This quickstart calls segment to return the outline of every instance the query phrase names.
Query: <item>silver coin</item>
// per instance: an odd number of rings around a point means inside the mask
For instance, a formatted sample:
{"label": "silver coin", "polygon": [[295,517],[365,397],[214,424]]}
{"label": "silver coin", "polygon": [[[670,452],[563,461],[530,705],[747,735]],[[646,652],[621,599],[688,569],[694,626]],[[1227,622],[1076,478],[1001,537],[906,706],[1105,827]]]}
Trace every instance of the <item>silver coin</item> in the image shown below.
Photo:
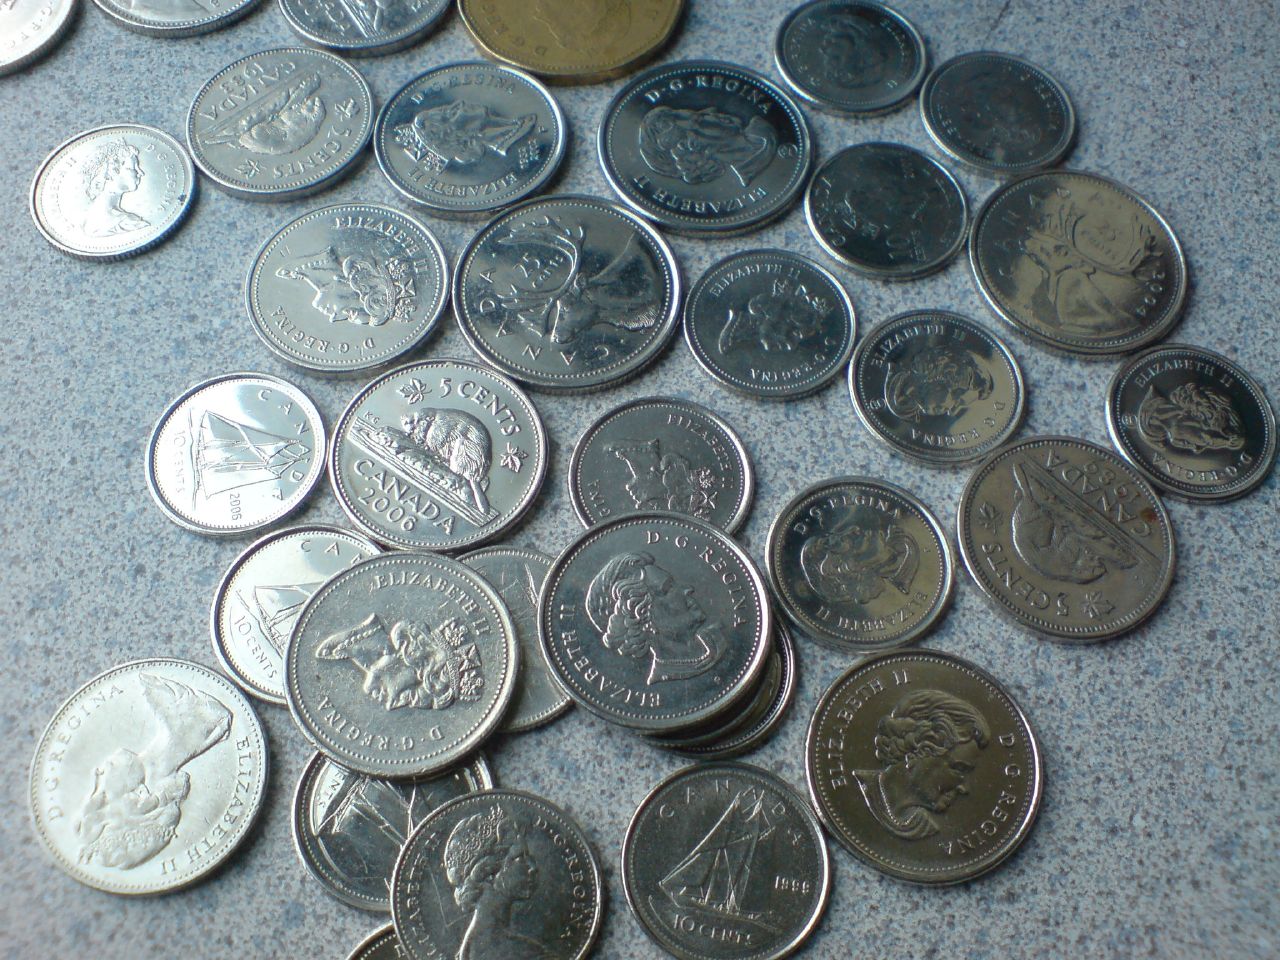
{"label": "silver coin", "polygon": [[805,195],[805,212],[811,231],[826,252],[855,271],[882,280],[915,279],[944,268],[964,246],[968,222],[968,204],[959,183],[945,167],[914,148],[892,143],[874,142],[848,147],[829,157],[815,172]]}
{"label": "silver coin", "polygon": [[849,368],[849,391],[856,413],[873,435],[907,457],[932,465],[952,465],[977,460],[1008,440],[1019,428],[1025,411],[1026,393],[1018,362],[1005,344],[979,324],[957,314],[944,311],[919,311],[897,315],[878,326],[860,342]]}
{"label": "silver coin", "polygon": [[541,418],[524,393],[506,378],[469,361],[440,359],[403,366],[373,381],[352,400],[336,426],[330,454],[330,479],[339,503],[354,523],[377,541],[406,549],[451,550],[492,540],[519,521],[536,497],[545,475],[549,447]]}
{"label": "silver coin", "polygon": [[324,755],[350,770],[376,777],[411,778],[438,772],[458,762],[496,729],[513,693],[520,659],[514,627],[502,601],[483,578],[455,560],[430,554],[394,553],[366,559],[332,578],[307,602],[293,630],[285,657],[286,695],[294,720]]}
{"label": "silver coin", "polygon": [[0,6],[0,76],[18,71],[46,55],[59,43],[78,11],[80,0],[10,0]]}
{"label": "silver coin", "polygon": [[958,509],[958,543],[967,571],[995,608],[1027,627],[1055,639],[1072,642],[1090,642],[1110,638],[1136,627],[1151,615],[1167,595],[1175,568],[1175,542],[1170,518],[1155,492],[1133,467],[1112,452],[1073,437],[1033,437],[1001,448],[980,465],[965,485]]}
{"label": "silver coin", "polygon": [[664,239],[644,220],[610,202],[591,197],[562,195],[527,201],[499,215],[475,235],[459,261],[454,276],[453,303],[461,330],[474,350],[489,363],[518,380],[547,390],[582,391],[613,385],[639,372],[664,349],[676,327],[682,286],[675,258]]}
{"label": "silver coin", "polygon": [[859,477],[840,477],[818,482],[795,496],[782,510],[770,530],[766,553],[767,567],[779,605],[793,623],[815,639],[849,652],[868,652],[904,645],[931,630],[948,608],[954,579],[951,546],[937,519],[925,505],[902,488],[885,481]]}
{"label": "silver coin", "polygon": [[821,826],[806,801],[776,775],[747,764],[720,762],[687,767],[661,781],[640,804],[628,826],[621,857],[622,880],[628,904],[650,938],[679,960],[775,960],[790,955],[817,927],[825,910],[832,880],[829,857]]}
{"label": "silver coin", "polygon": [[372,2],[365,0],[345,0],[336,4],[330,0],[279,0],[280,10],[289,26],[307,43],[351,56],[383,55],[400,50],[415,43],[436,26],[452,6],[450,0],[384,0]]}
{"label": "silver coin", "polygon": [[167,38],[183,38],[206,33],[229,26],[244,17],[256,7],[260,0],[230,0],[225,6],[220,3],[202,3],[197,0],[94,0],[95,4],[116,23],[132,31],[146,35]]}
{"label": "silver coin", "polygon": [[783,21],[775,39],[775,60],[778,70],[790,88],[808,104],[820,110],[862,117],[873,116],[895,109],[912,97],[925,75],[927,58],[924,40],[914,26],[899,12],[879,3],[856,0],[812,0],[795,8]]}
{"label": "silver coin", "polygon": [[300,507],[313,490],[325,466],[325,427],[316,405],[297,387],[272,375],[235,372],[194,385],[170,404],[155,426],[147,448],[146,477],[155,501],[169,518],[186,529],[206,535],[235,536],[261,529],[284,518]]}
{"label": "silver coin", "polygon": [[1197,346],[1169,344],[1154,348],[1128,361],[1113,377],[1106,394],[1106,415],[1109,434],[1118,451],[1151,483],[1175,496],[1194,501],[1217,502],[1245,495],[1264,481],[1276,461],[1276,419],[1262,387],[1229,358]]}
{"label": "silver coin", "polygon": [[925,129],[937,147],[949,158],[987,175],[1012,176],[1059,164],[1074,144],[1076,129],[1074,110],[1067,92],[1049,73],[1021,58],[1004,53],[978,52],[960,55],[934,69],[920,91],[919,110]]}
{"label": "silver coin", "polygon": [[378,117],[373,144],[379,166],[393,187],[408,199],[443,217],[486,214],[519,201],[543,189],[560,167],[567,141],[567,123],[555,98],[539,81],[517,69],[484,62],[467,62],[436,67],[408,82],[386,103]]}
{"label": "silver coin", "polygon": [[216,590],[211,613],[211,631],[214,651],[225,671],[245,691],[268,702],[284,704],[283,656],[293,627],[306,601],[334,574],[380,551],[364,537],[336,527],[309,524],[268,534],[247,548],[233,563]]}
{"label": "silver coin", "polygon": [[345,373],[378,367],[416,348],[436,329],[448,299],[449,265],[439,241],[424,224],[394,209],[376,203],[333,205],[305,214],[284,226],[266,242],[253,261],[246,282],[246,304],[254,330],[273,352],[293,365],[316,372]]}
{"label": "silver coin", "polygon": [[347,960],[406,960],[407,956],[397,936],[393,925],[389,924],[370,935],[358,945],[349,956]]}
{"label": "silver coin", "polygon": [[293,797],[292,826],[295,845],[305,867],[336,898],[359,909],[390,912],[390,884],[395,863],[407,839],[424,819],[445,803],[460,796],[493,788],[492,775],[485,759],[479,753],[462,764],[425,779],[395,781],[356,774],[316,752],[303,770]]}
{"label": "silver coin", "polygon": [[1128,353],[1167,335],[1179,318],[1187,290],[1187,267],[1180,245],[1168,224],[1152,207],[1123,185],[1098,175],[1074,171],[1048,171],[1027,176],[995,190],[975,217],[970,245],[970,260],[977,286],[991,309],[1018,333],[1048,348],[1088,357]]}
{"label": "silver coin", "polygon": [[37,228],[52,245],[67,254],[87,259],[114,260],[140,253],[165,240],[185,219],[196,191],[196,176],[190,157],[178,141],[156,128],[140,124],[113,124],[77,134],[54,150],[40,166],[30,190],[30,211]]}
{"label": "silver coin", "polygon": [[218,187],[246,200],[290,200],[323,189],[348,172],[368,142],[375,117],[371,90],[362,76],[337,56],[320,50],[295,47],[261,51],[233,62],[208,81],[197,94],[188,114],[187,140],[196,165]]}
{"label": "silver coin", "polygon": [[267,783],[267,744],[261,725],[248,700],[225,678],[198,664],[182,660],[158,658],[130,662],[110,669],[81,687],[57,712],[40,738],[32,764],[29,793],[36,834],[56,864],[77,881],[99,890],[122,895],[147,895],[171,892],[198,882],[222,864],[245,838],[261,806]]}
{"label": "silver coin", "polygon": [[856,337],[856,317],[853,305],[840,281],[824,268],[804,256],[780,250],[755,250],[730,255],[709,268],[692,288],[684,312],[684,337],[700,367],[716,380],[744,394],[761,399],[792,399],[815,392],[828,384],[848,362]]}

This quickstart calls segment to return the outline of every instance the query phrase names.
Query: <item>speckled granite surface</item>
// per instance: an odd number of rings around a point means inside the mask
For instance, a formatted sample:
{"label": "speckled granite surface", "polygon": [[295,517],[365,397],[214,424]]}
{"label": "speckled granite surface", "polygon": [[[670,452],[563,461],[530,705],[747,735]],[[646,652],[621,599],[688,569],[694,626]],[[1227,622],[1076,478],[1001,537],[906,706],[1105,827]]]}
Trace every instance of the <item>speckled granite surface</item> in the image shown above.
{"label": "speckled granite surface", "polygon": [[[294,40],[272,1],[241,24],[202,38],[166,42],[121,31],[89,4],[61,49],[26,73],[0,80],[0,287],[5,297],[0,529],[7,555],[0,581],[0,755],[9,770],[0,821],[0,957],[340,957],[381,921],[331,900],[298,864],[288,829],[289,797],[308,752],[285,710],[263,705],[274,770],[262,821],[238,856],[212,880],[177,896],[132,902],[85,890],[55,869],[34,841],[27,811],[27,771],[36,737],[57,705],[82,682],[120,660],[167,654],[214,664],[206,623],[213,586],[244,543],[210,541],[178,530],[151,504],[141,470],[146,434],[168,400],[191,382],[234,369],[268,370],[305,385],[331,422],[360,384],[293,374],[261,346],[244,316],[241,287],[249,256],[275,227],[309,207],[351,198],[398,202],[372,163],[321,197],[282,205],[253,205],[205,188],[185,228],[150,255],[113,265],[82,264],[55,253],[34,230],[26,211],[27,184],[41,157],[71,133],[110,121],[141,120],[180,135],[191,97],[205,79],[234,57]],[[925,643],[987,665],[1016,693],[1042,737],[1049,779],[1040,821],[1023,850],[995,874],[956,889],[916,889],[874,874],[837,848],[831,907],[807,957],[1275,957],[1280,950],[1280,729],[1276,720],[1280,499],[1275,475],[1249,499],[1225,507],[1169,504],[1178,535],[1179,574],[1166,604],[1146,627],[1118,641],[1081,649],[1051,645],[1000,622],[963,575],[948,619]],[[1117,177],[1147,197],[1181,234],[1195,283],[1177,338],[1203,344],[1237,358],[1279,400],[1275,265],[1280,259],[1277,5],[1266,0],[1213,3],[901,0],[938,59],[981,47],[1018,52],[1052,70],[1071,90],[1081,119],[1080,142],[1068,165]],[[558,550],[577,529],[563,480],[572,441],[604,409],[636,395],[665,392],[703,401],[739,427],[759,467],[758,501],[742,537],[758,558],[770,519],[800,484],[823,475],[854,472],[889,477],[916,492],[951,526],[965,474],[895,461],[856,421],[842,384],[785,407],[739,400],[701,374],[678,339],[655,367],[622,388],[578,399],[535,395],[556,447],[544,496],[511,541]],[[612,894],[597,955],[618,960],[658,956],[625,908],[615,869],[626,819],[650,786],[681,763],[577,711],[540,732],[504,739],[490,751],[499,782],[540,792],[576,813],[599,850]],[[1026,433],[1063,432],[1105,443],[1101,392],[1115,365],[1064,360],[1012,339],[1032,392]],[[787,1],[694,0],[668,59],[715,55],[771,72],[771,37]],[[939,275],[907,285],[876,283],[842,272],[865,328],[907,308],[952,308],[991,324],[962,262]],[[750,758],[801,785],[803,731],[818,694],[843,668],[840,657],[804,642],[799,700],[780,737]],[[575,133],[560,188],[607,194],[594,157],[594,132],[614,84],[559,91]],[[475,55],[454,15],[440,33],[404,53],[359,63],[381,101],[422,68]],[[773,244],[820,256],[797,208],[774,227],[738,240],[672,240],[688,279],[728,251]],[[821,155],[853,141],[889,139],[927,146],[916,112],[855,123],[810,113]],[[475,225],[429,220],[455,260]],[[423,354],[469,355],[452,319]],[[301,519],[340,521],[338,506],[322,488]],[[995,184],[958,170],[971,200],[979,203]]]}

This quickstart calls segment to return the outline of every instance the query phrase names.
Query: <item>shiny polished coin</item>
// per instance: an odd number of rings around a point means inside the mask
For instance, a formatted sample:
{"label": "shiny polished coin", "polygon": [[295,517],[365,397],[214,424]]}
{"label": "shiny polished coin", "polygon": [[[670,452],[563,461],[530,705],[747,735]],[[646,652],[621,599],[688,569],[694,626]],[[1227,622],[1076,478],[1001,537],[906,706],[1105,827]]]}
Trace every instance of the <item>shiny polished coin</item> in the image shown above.
{"label": "shiny polished coin", "polygon": [[326,439],[324,424],[314,402],[296,386],[267,374],[239,373],[220,376],[196,385],[174,400],[155,426],[147,447],[146,474],[149,487],[162,512],[181,527],[206,535],[235,536],[261,529],[288,516],[305,502],[323,471]]}
{"label": "shiny polished coin", "polygon": [[745,764],[723,762],[686,767],[660,782],[641,803],[628,826],[621,857],[622,880],[628,904],[650,937],[678,960],[775,960],[791,954],[818,926],[826,907],[831,878],[829,857],[821,826],[805,800],[783,780],[763,769]]}
{"label": "shiny polished coin", "polygon": [[919,109],[926,131],[937,147],[949,158],[987,175],[1013,176],[1058,164],[1074,144],[1076,128],[1074,110],[1066,90],[1046,71],[1018,57],[1003,53],[979,52],[960,55],[935,68],[920,91]]}
{"label": "shiny polished coin", "polygon": [[501,599],[479,575],[457,561],[431,554],[393,553],[367,559],[332,578],[307,602],[295,626],[285,657],[286,695],[294,720],[326,757],[353,771],[375,777],[410,778],[436,773],[458,762],[496,729],[511,699],[519,664],[515,629]]}
{"label": "shiny polished coin", "polygon": [[950,601],[954,577],[951,547],[937,519],[927,507],[904,489],[885,481],[856,477],[840,477],[818,482],[795,496],[783,509],[770,530],[765,559],[781,610],[805,633],[840,650],[859,653],[904,645],[930,631],[944,613]]}
{"label": "shiny polished coin", "polygon": [[373,933],[359,944],[349,956],[347,960],[403,960],[407,957],[393,926],[389,924]]}
{"label": "shiny polished coin", "polygon": [[757,250],[732,254],[709,268],[691,289],[684,312],[684,336],[698,364],[716,380],[737,391],[759,399],[793,399],[820,390],[838,374],[850,358],[856,335],[856,317],[853,305],[840,281],[830,272],[804,256],[780,250]]}
{"label": "shiny polished coin", "polygon": [[169,38],[181,38],[207,33],[233,24],[251,12],[261,0],[228,0],[226,4],[213,2],[202,3],[197,0],[94,0],[97,6],[114,21],[129,30],[146,35]]}
{"label": "shiny polished coin", "polygon": [[54,149],[38,170],[30,190],[30,211],[38,229],[50,243],[63,252],[86,259],[115,260],[143,252],[165,239],[184,221],[196,192],[196,175],[190,158],[179,142],[162,131],[142,124],[115,124],[80,133]]}
{"label": "shiny polished coin", "polygon": [[626,204],[665,228],[690,234],[746,232],[782,215],[800,195],[812,165],[811,135],[804,115],[786,93],[756,72],[733,64],[701,60],[679,62],[652,68],[629,82],[610,102],[598,133],[598,154],[605,177]]}
{"label": "shiny polished coin", "polygon": [[546,390],[585,391],[612,385],[634,375],[655,359],[669,341],[677,321],[681,291],[678,267],[668,244],[648,223],[611,202],[591,197],[562,195],[526,201],[499,215],[476,234],[461,257],[454,275],[453,304],[462,332],[480,357],[515,379]]}
{"label": "shiny polished coin", "polygon": [[912,97],[926,73],[927,57],[923,38],[907,18],[883,4],[858,0],[812,0],[794,9],[784,20],[775,39],[775,63],[790,88],[808,104],[820,110],[861,117],[872,116],[892,110]]}
{"label": "shiny polished coin", "polygon": [[669,733],[695,726],[731,708],[753,689],[765,667],[771,639],[771,612],[765,586],[750,557],[719,528],[679,513],[647,513],[622,517],[591,528],[562,553],[551,569],[539,601],[540,638],[554,672],[576,702],[605,719],[640,732]]}
{"label": "shiny polished coin", "polygon": [[323,189],[348,172],[370,138],[374,117],[372,94],[364,78],[337,56],[320,50],[295,47],[261,51],[233,62],[208,81],[195,97],[187,119],[187,140],[196,164],[218,187],[246,200],[291,200]]}
{"label": "shiny polished coin", "polygon": [[1200,347],[1182,344],[1158,346],[1129,361],[1114,375],[1106,395],[1106,414],[1109,433],[1116,448],[1150,482],[1173,495],[1189,500],[1216,502],[1245,495],[1263,482],[1273,467],[1277,452],[1275,415],[1260,385],[1230,359]]}
{"label": "shiny polished coin", "polygon": [[389,912],[391,876],[401,849],[418,824],[445,803],[460,796],[493,788],[492,774],[484,758],[477,753],[464,763],[422,780],[387,780],[354,773],[316,752],[305,767],[294,794],[292,824],[295,844],[304,866],[333,896],[354,907],[374,911]]}
{"label": "shiny polished coin", "polygon": [[289,26],[307,43],[350,56],[382,55],[400,50],[418,41],[439,23],[451,6],[450,0],[378,0],[372,3],[347,1],[335,3],[330,0],[279,0],[280,10]]}
{"label": "shiny polished coin", "polygon": [[567,140],[567,123],[556,101],[542,84],[519,70],[483,62],[440,65],[409,82],[390,99],[379,114],[373,140],[378,164],[391,185],[408,199],[441,216],[464,216],[488,213],[528,197],[544,188],[560,167]]}
{"label": "shiny polished coin", "polygon": [[481,543],[498,536],[519,521],[536,497],[544,477],[548,453],[547,438],[539,414],[521,390],[504,377],[467,360],[429,360],[399,368],[373,381],[353,399],[337,424],[330,453],[330,480],[340,505],[355,524],[379,542],[405,549],[448,550]]}
{"label": "shiny polished coin", "polygon": [[0,5],[0,75],[16,72],[48,54],[61,40],[79,8],[80,0],[8,0],[7,4]]}
{"label": "shiny polished coin", "polygon": [[85,684],[57,711],[39,741],[32,764],[29,795],[37,836],[56,864],[77,881],[106,892],[133,896],[166,893],[197,883],[224,862],[244,840],[262,804],[267,782],[267,745],[262,726],[248,700],[227,679],[201,665],[183,660],[161,658],[133,661],[113,668]]}
{"label": "shiny polished coin", "polygon": [[1071,437],[1034,437],[1004,447],[981,464],[966,483],[958,509],[958,544],[968,572],[996,609],[1037,632],[1068,642],[1091,642],[1110,638],[1138,626],[1154,612],[1168,592],[1175,568],[1175,543],[1170,518],[1154,491],[1132,466],[1106,449]]}
{"label": "shiny polished coin", "polygon": [[448,299],[449,265],[440,243],[424,224],[392,208],[375,203],[338,204],[307,213],[284,226],[266,242],[252,263],[246,283],[246,304],[255,332],[274,353],[295,366],[321,373],[345,373],[378,367],[416,348],[436,329]]}
{"label": "shiny polished coin", "polygon": [[622,515],[655,510],[667,510],[694,516],[731,533],[740,527],[750,507],[755,480],[748,451],[729,423],[701,405],[681,399],[650,397],[630,401],[606,413],[587,429],[574,448],[569,467],[569,490],[574,509],[585,527]]}
{"label": "shiny polished coin", "polygon": [[828,254],[860,273],[882,280],[914,279],[944,268],[964,246],[968,221],[967,201],[958,182],[946,168],[915,148],[892,143],[872,142],[846,148],[828,158],[814,173],[805,196],[805,213],[812,233]]}
{"label": "shiny polished coin", "polygon": [[514,790],[496,790],[459,798],[432,813],[410,837],[396,866],[392,884],[392,910],[395,928],[410,960],[437,960],[444,957],[483,960],[581,960],[589,954],[600,926],[603,907],[603,885],[598,862],[582,829],[566,812],[540,797]]}
{"label": "shiny polished coin", "polygon": [[272,703],[284,704],[283,653],[303,605],[331,576],[380,551],[363,537],[334,526],[308,525],[271,533],[254,543],[235,560],[217,588],[212,608],[211,628],[214,651],[227,674],[248,693]]}
{"label": "shiny polished coin", "polygon": [[1044,774],[1039,747],[1030,723],[1006,690],[985,671],[955,656],[934,651],[884,653],[857,664],[835,681],[818,702],[808,732],[804,756],[810,796],[818,814],[833,837],[865,863],[893,877],[921,884],[949,884],[971,879],[989,871],[1008,858],[1027,837],[1039,809]]}
{"label": "shiny polished coin", "polygon": [[984,327],[960,315],[943,311],[918,311],[895,316],[876,327],[860,343],[849,368],[849,390],[856,413],[871,433],[905,456],[933,465],[951,465],[977,460],[1009,439],[1021,425],[1027,397],[1019,365],[1010,350]]}
{"label": "shiny polished coin", "polygon": [[1168,224],[1151,206],[1119,183],[1096,175],[1073,171],[1050,171],[1031,175],[999,188],[976,215],[970,245],[970,261],[979,290],[993,311],[1021,334],[1046,347],[1084,356],[1105,356],[1130,352],[1165,336],[1179,319],[1187,288],[1187,267],[1180,245]]}

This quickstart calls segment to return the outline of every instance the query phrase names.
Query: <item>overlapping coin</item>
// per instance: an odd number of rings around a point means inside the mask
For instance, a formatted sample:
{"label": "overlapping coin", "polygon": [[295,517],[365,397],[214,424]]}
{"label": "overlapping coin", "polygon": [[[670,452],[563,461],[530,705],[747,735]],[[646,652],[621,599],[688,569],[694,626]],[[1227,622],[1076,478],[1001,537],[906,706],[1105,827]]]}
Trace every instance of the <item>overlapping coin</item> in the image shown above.
{"label": "overlapping coin", "polygon": [[289,26],[308,43],[351,56],[385,55],[410,46],[436,27],[452,6],[449,0],[381,0],[373,5],[348,2],[333,3],[326,0],[279,0],[280,10]]}

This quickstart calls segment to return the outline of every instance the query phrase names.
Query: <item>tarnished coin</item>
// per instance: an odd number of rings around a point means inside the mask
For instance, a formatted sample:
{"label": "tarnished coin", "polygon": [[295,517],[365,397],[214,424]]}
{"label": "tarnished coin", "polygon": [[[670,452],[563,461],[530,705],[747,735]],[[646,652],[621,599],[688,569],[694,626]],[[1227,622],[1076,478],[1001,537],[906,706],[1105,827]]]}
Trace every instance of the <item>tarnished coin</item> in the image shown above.
{"label": "tarnished coin", "polygon": [[465,216],[487,213],[509,205],[540,191],[552,178],[561,164],[567,140],[567,123],[555,99],[542,84],[519,70],[483,62],[440,65],[408,82],[380,110],[373,139],[378,165],[393,187],[410,200],[441,216]]}
{"label": "tarnished coin", "polygon": [[650,397],[630,401],[608,412],[587,429],[574,448],[569,467],[569,494],[578,517],[587,527],[621,515],[654,510],[667,510],[692,515],[732,534],[744,521],[751,503],[755,479],[749,455],[737,433],[726,421],[701,405],[682,399]]}
{"label": "tarnished coin", "polygon": [[375,777],[418,778],[448,768],[478,746],[497,727],[513,693],[519,662],[514,626],[500,598],[482,577],[457,561],[435,555],[400,552],[366,559],[332,578],[307,602],[296,624],[285,655],[286,694],[291,712],[302,730],[328,758],[353,771]]}
{"label": "tarnished coin", "polygon": [[378,367],[418,347],[436,328],[448,298],[449,266],[441,244],[424,224],[390,207],[369,203],[334,205],[307,213],[284,226],[266,242],[253,261],[246,282],[246,304],[255,332],[274,353],[293,365],[316,372],[345,373]]}
{"label": "tarnished coin", "polygon": [[1109,433],[1117,449],[1146,479],[1167,492],[1185,499],[1210,502],[1227,500],[1246,494],[1263,482],[1273,467],[1277,452],[1275,416],[1262,388],[1232,360],[1204,348],[1182,344],[1169,344],[1152,349],[1128,361],[1113,377],[1106,395],[1106,414]]}
{"label": "tarnished coin", "polygon": [[0,76],[18,71],[46,55],[59,43],[79,8],[80,0],[9,0],[0,6]]}
{"label": "tarnished coin", "polygon": [[218,536],[235,536],[257,530],[283,519],[302,505],[314,488],[324,468],[326,435],[320,413],[308,396],[288,382],[264,373],[239,373],[220,376],[194,386],[173,401],[156,424],[147,447],[146,474],[149,487],[160,509],[177,524],[196,533]]}
{"label": "tarnished coin", "polygon": [[1005,53],[977,52],[960,55],[937,67],[926,80],[920,94],[919,109],[927,133],[939,149],[951,159],[988,175],[1007,176],[1030,172],[1058,164],[1074,144],[1076,128],[1074,110],[1066,90],[1046,71],[1020,58]]}
{"label": "tarnished coin", "polygon": [[451,550],[493,539],[518,522],[537,495],[545,474],[548,453],[547,438],[539,414],[521,390],[503,376],[466,360],[436,359],[401,367],[373,381],[352,400],[337,424],[330,453],[330,480],[340,505],[354,523],[379,542],[407,549]]}
{"label": "tarnished coin", "polygon": [[58,866],[80,883],[114,894],[145,895],[171,892],[198,882],[222,864],[245,838],[261,806],[267,783],[267,745],[262,727],[248,700],[225,678],[198,663],[157,657],[111,668],[82,687],[57,711],[38,743],[31,769],[30,798],[37,837]]}
{"label": "tarnished coin", "polygon": [[1006,690],[986,672],[958,657],[934,651],[884,653],[856,664],[832,684],[818,702],[807,735],[805,761],[810,796],[820,818],[835,838],[865,863],[891,876],[921,884],[949,884],[971,879],[991,870],[1011,855],[1028,835],[1039,809],[1043,778],[1040,749],[1028,720]]}
{"label": "tarnished coin", "polygon": [[1168,223],[1148,204],[1124,186],[1098,175],[1073,171],[1048,171],[1024,177],[1002,187],[990,196],[974,219],[969,258],[978,288],[993,311],[1019,333],[1046,347],[1088,357],[1128,353],[1165,336],[1178,321],[1186,294],[1187,270],[1182,250]]}
{"label": "tarnished coin", "polygon": [[1075,438],[1050,436],[1027,439],[1002,448],[981,464],[966,483],[958,509],[958,544],[968,572],[996,609],[1038,632],[1063,641],[1090,642],[1114,637],[1144,622],[1162,602],[1170,586],[1175,568],[1175,543],[1170,518],[1155,492],[1133,467],[1108,450]]}
{"label": "tarnished coin", "polygon": [[168,237],[184,221],[196,191],[196,173],[186,150],[171,136],[150,126],[129,123],[105,126],[76,135],[56,148],[40,166],[30,190],[30,212],[38,229],[50,243],[65,253],[86,259],[115,260],[146,251]]}
{"label": "tarnished coin", "polygon": [[840,281],[827,270],[804,256],[780,250],[753,250],[730,255],[709,268],[692,288],[684,312],[684,336],[697,362],[711,377],[738,391],[760,399],[792,399],[815,392],[831,381],[848,362],[856,337],[856,317],[853,305]]}
{"label": "tarnished coin", "polygon": [[294,794],[292,824],[295,846],[304,865],[333,896],[354,907],[374,911],[389,911],[391,876],[402,847],[419,823],[445,803],[460,796],[493,788],[492,775],[483,755],[475,754],[466,762],[430,778],[418,780],[388,780],[355,773],[316,753],[305,767]]}
{"label": "tarnished coin", "polygon": [[113,20],[129,30],[146,35],[169,38],[181,38],[207,33],[233,24],[251,12],[261,0],[228,0],[224,3],[195,0],[94,0],[97,6]]}
{"label": "tarnished coin", "polygon": [[410,837],[396,866],[392,884],[393,923],[411,960],[437,960],[444,957],[483,960],[581,960],[588,955],[600,927],[603,904],[603,887],[598,862],[581,828],[567,813],[542,798],[514,790],[497,790],[454,799],[427,818]]}
{"label": "tarnished coin", "polygon": [[202,87],[191,106],[187,122],[187,140],[196,164],[218,187],[241,198],[253,200],[289,200],[323,189],[348,172],[370,138],[374,119],[372,94],[363,76],[337,56],[320,50],[295,47],[262,51],[237,60],[219,72]]}
{"label": "tarnished coin", "polygon": [[339,0],[279,0],[280,10],[289,26],[308,43],[351,56],[381,55],[400,50],[415,43],[440,22],[451,6],[450,0]]}
{"label": "tarnished coin", "polygon": [[405,960],[408,956],[400,942],[393,925],[388,925],[376,931],[359,944],[349,956],[347,960]]}
{"label": "tarnished coin", "polygon": [[686,767],[660,782],[639,805],[627,829],[621,856],[622,881],[628,904],[650,937],[679,960],[777,960],[792,953],[816,928],[826,908],[831,878],[829,856],[820,825],[806,801],[775,774],[747,764],[723,762]]}
{"label": "tarnished coin", "polygon": [[812,233],[828,254],[860,273],[882,280],[916,279],[946,266],[964,246],[968,223],[967,201],[959,183],[945,167],[916,149],[895,143],[871,142],[846,148],[828,158],[815,172],[805,195],[805,213]]}
{"label": "tarnished coin", "polygon": [[864,117],[887,112],[910,100],[925,75],[927,58],[924,40],[914,26],[900,13],[880,3],[857,0],[812,0],[797,7],[783,20],[775,39],[775,60],[780,73],[791,89],[808,104],[824,111]]}
{"label": "tarnished coin", "polygon": [[772,585],[782,610],[804,633],[844,651],[865,652],[901,646],[930,631],[944,613],[950,601],[954,577],[951,547],[937,519],[927,507],[904,489],[886,481],[857,477],[840,477],[818,482],[799,493],[783,509],[770,530],[765,556]]}
{"label": "tarnished coin", "polygon": [[812,165],[811,135],[805,117],[787,94],[757,72],[729,63],[696,60],[660,65],[638,76],[621,89],[608,106],[598,134],[598,154],[605,178],[626,204],[667,229],[690,234],[746,232],[782,215],[800,195]]}
{"label": "tarnished coin", "polygon": [[957,314],[944,311],[919,311],[897,315],[876,327],[860,343],[849,368],[849,390],[856,413],[872,434],[909,458],[936,465],[951,465],[977,460],[1009,439],[1021,424],[1027,397],[1019,365],[1005,344],[979,324]]}
{"label": "tarnished coin", "polygon": [[764,585],[750,557],[719,528],[679,513],[648,513],[621,517],[590,529],[561,554],[550,571],[539,602],[540,638],[554,672],[573,698],[585,708],[610,721],[641,732],[670,733],[699,724],[730,708],[754,688],[767,662],[771,637],[771,612]]}
{"label": "tarnished coin", "polygon": [[561,195],[526,201],[497,216],[474,236],[458,263],[454,276],[453,303],[461,331],[481,358],[516,379],[547,390],[584,391],[614,384],[639,372],[662,352],[676,327],[681,291],[678,267],[668,244],[647,222],[612,203],[592,197]]}
{"label": "tarnished coin", "polygon": [[262,700],[284,704],[283,656],[293,627],[306,601],[334,574],[380,551],[363,536],[335,527],[312,524],[271,533],[251,545],[233,563],[217,588],[212,606],[211,629],[214,651],[227,673],[246,691]]}

